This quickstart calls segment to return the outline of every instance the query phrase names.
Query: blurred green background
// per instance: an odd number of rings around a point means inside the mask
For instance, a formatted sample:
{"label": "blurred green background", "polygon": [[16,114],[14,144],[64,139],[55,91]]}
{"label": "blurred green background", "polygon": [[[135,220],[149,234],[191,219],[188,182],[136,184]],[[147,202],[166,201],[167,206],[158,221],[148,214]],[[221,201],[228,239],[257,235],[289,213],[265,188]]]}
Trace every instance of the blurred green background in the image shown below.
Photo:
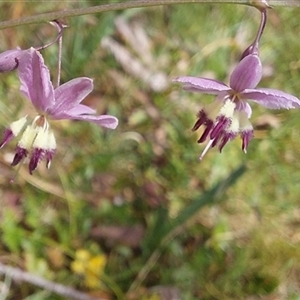
{"label": "blurred green background", "polygon": [[[106,130],[89,123],[64,121],[51,123],[59,146],[49,171],[42,162],[32,177],[28,174],[26,163],[18,171],[10,166],[17,139],[0,151],[0,228],[1,232],[0,261],[4,263],[104,299],[188,299],[291,299],[300,299],[300,185],[300,161],[299,114],[298,110],[272,111],[254,104],[252,120],[256,133],[245,156],[239,138],[228,144],[221,153],[212,148],[201,163],[198,158],[204,146],[196,143],[200,133],[191,131],[199,108],[213,100],[211,96],[185,92],[179,85],[170,83],[172,78],[182,75],[206,76],[227,82],[230,74],[244,49],[253,41],[260,21],[259,12],[253,8],[240,5],[208,4],[186,4],[162,7],[111,12],[62,20],[69,26],[65,31],[63,44],[62,83],[81,75],[94,78],[95,90],[85,100],[86,105],[119,118],[120,124],[116,130]],[[279,89],[300,97],[299,8],[273,8],[269,13],[268,22],[260,44],[260,54],[264,69],[264,76],[259,86]],[[29,102],[20,95],[17,72],[0,74],[0,117],[1,133],[13,121],[26,114],[33,118],[35,114]],[[0,52],[19,46],[24,49],[45,44],[55,37],[55,28],[46,23],[5,29],[0,32]],[[97,5],[104,1],[84,1],[66,2],[0,1],[1,21],[46,12]],[[15,283],[2,276],[2,299],[64,299],[48,291],[22,282]],[[54,79],[57,71],[57,44],[41,51]],[[5,285],[10,292],[3,293]],[[9,182],[16,175],[15,183]]]}

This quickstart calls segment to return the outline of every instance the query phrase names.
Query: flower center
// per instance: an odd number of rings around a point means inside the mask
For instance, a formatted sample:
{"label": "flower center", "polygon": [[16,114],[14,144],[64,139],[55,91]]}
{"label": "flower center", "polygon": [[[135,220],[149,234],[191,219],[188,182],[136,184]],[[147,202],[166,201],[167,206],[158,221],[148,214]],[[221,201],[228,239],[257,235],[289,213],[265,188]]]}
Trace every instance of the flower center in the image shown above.
{"label": "flower center", "polygon": [[12,123],[5,133],[4,138],[0,146],[1,147],[4,145],[14,137],[18,135],[22,131],[23,131],[20,139],[17,145],[15,155],[12,163],[12,167],[18,164],[26,158],[30,153],[29,169],[30,175],[36,169],[40,161],[45,158],[47,168],[49,168],[51,161],[56,149],[56,143],[54,135],[46,118],[44,115],[39,115],[34,118],[31,124],[27,125],[24,131],[23,130],[25,126],[26,122],[26,116],[17,121]]}
{"label": "flower center", "polygon": [[45,129],[49,126],[47,121],[44,115],[40,115],[38,116],[34,119],[33,124],[34,124],[38,127],[41,127]]}
{"label": "flower center", "polygon": [[206,107],[201,110],[198,114],[198,118],[192,130],[196,130],[203,125],[205,126],[204,132],[198,140],[198,143],[202,143],[209,137],[209,141],[200,157],[201,160],[209,148],[218,145],[219,150],[221,151],[228,141],[233,140],[240,133],[243,143],[242,148],[244,152],[246,152],[249,142],[253,135],[253,129],[246,112],[243,110],[245,109],[243,102],[240,98],[240,93],[232,92],[231,94],[222,99],[217,99]]}

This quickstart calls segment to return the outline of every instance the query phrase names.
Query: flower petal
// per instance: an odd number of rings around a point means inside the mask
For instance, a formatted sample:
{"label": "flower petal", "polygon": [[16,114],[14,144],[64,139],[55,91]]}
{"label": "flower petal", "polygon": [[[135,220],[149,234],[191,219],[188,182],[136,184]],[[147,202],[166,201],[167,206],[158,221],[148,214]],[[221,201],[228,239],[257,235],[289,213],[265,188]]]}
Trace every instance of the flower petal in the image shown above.
{"label": "flower petal", "polygon": [[96,114],[96,110],[93,109],[85,105],[79,104],[77,105],[73,108],[68,111],[68,115],[73,115],[73,116],[77,115],[88,114]]}
{"label": "flower petal", "polygon": [[6,72],[11,71],[17,68],[19,59],[23,51],[19,48],[15,48],[17,49],[8,50],[0,54],[0,72]]}
{"label": "flower petal", "polygon": [[28,50],[23,52],[23,53],[19,60],[19,65],[18,69],[19,77],[21,84],[20,90],[32,103],[37,110],[45,111],[54,104],[54,95],[53,86],[50,80],[50,75],[49,70],[45,64],[42,55],[37,51],[33,47]]}
{"label": "flower petal", "polygon": [[230,80],[230,87],[236,92],[241,92],[246,89],[251,89],[255,88],[260,81],[262,76],[262,67],[260,59],[257,55],[248,55],[239,62],[239,63],[231,75]]}
{"label": "flower petal", "polygon": [[67,116],[66,114],[65,119],[67,119],[80,120],[90,122],[107,128],[114,129],[118,126],[118,120],[116,117],[108,115],[71,115]]}
{"label": "flower petal", "polygon": [[244,111],[248,118],[250,118],[252,114],[252,109],[250,105],[245,101],[241,100],[236,103],[236,110],[239,111]]}
{"label": "flower petal", "polygon": [[185,76],[181,76],[172,80],[172,81],[182,83],[184,83],[183,88],[186,90],[196,92],[203,92],[209,94],[218,94],[221,92],[225,92],[230,90],[230,88],[225,84],[219,81],[211,79],[200,77]]}
{"label": "flower petal", "polygon": [[69,119],[71,115],[74,118],[79,115],[88,114],[94,115],[96,112],[95,110],[85,105],[79,104],[77,105],[66,112],[64,111],[60,112],[60,111],[54,113],[56,114],[51,114],[52,119],[56,120]]}
{"label": "flower petal", "polygon": [[57,114],[63,113],[67,113],[67,112],[75,107],[93,90],[93,83],[92,79],[85,77],[76,78],[71,80],[67,82],[55,89],[55,106],[48,112],[53,116]]}
{"label": "flower petal", "polygon": [[253,90],[245,90],[241,95],[242,98],[252,100],[260,105],[270,109],[285,109],[296,108],[300,107],[300,100],[296,97],[292,95],[283,92],[279,90],[263,88],[259,88],[261,89]]}

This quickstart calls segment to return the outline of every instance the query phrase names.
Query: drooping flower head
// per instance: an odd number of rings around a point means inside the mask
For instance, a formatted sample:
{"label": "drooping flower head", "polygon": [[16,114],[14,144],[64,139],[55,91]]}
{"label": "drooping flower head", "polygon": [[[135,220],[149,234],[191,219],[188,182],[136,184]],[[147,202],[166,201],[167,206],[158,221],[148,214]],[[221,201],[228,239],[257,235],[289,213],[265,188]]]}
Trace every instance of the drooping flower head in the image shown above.
{"label": "drooping flower head", "polygon": [[201,77],[182,76],[172,80],[183,84],[183,88],[188,91],[217,95],[215,101],[202,109],[198,114],[198,118],[192,130],[197,130],[201,125],[205,126],[205,130],[197,142],[201,143],[208,139],[210,140],[200,157],[201,160],[209,148],[218,145],[220,152],[227,143],[232,140],[239,134],[242,139],[242,150],[246,153],[249,142],[253,136],[253,128],[249,120],[252,114],[252,110],[247,100],[251,100],[267,108],[274,109],[283,109],[298,108],[300,105],[300,100],[294,96],[275,89],[260,88],[256,88],[262,77],[262,67],[260,59],[257,54],[249,54],[240,61],[231,75],[229,86],[219,81]]}
{"label": "drooping flower head", "polygon": [[32,123],[25,128],[28,119],[24,117],[14,122],[5,130],[2,142],[0,144],[0,149],[16,136],[23,131],[22,135],[16,147],[16,153],[12,163],[13,166],[17,164],[30,154],[29,171],[32,174],[41,160],[45,158],[48,169],[56,149],[56,143],[55,138],[50,126],[49,120],[63,120],[63,119],[88,121],[107,128],[114,129],[118,126],[118,119],[109,115],[96,115],[94,110],[85,105],[81,104],[82,100],[93,90],[93,82],[90,78],[82,77],[73,79],[60,86],[55,89],[50,80],[50,74],[41,54],[36,50],[32,48],[23,52],[19,62],[18,71],[21,84],[20,90],[27,99],[32,103],[36,110],[37,114]]}

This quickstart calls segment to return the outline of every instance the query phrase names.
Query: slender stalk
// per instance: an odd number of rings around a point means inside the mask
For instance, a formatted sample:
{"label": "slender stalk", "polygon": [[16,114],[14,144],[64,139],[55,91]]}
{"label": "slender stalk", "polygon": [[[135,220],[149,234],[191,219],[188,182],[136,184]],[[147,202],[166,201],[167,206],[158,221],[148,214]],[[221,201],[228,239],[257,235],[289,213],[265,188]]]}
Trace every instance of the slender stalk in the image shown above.
{"label": "slender stalk", "polygon": [[[35,15],[17,19],[13,20],[9,20],[0,22],[0,29],[2,29],[24,25],[46,22],[59,19],[104,12],[120,10],[132,8],[138,8],[156,6],[176,4],[201,3],[229,4],[241,4],[253,6],[250,0],[183,0],[135,0],[131,1],[122,1],[118,3],[113,3],[100,5],[86,8],[72,9],[54,12]],[[270,0],[269,3],[272,6],[279,6],[300,7],[300,0],[284,0],[280,1],[276,0]]]}
{"label": "slender stalk", "polygon": [[49,47],[59,40],[61,39],[63,33],[63,29],[67,26],[61,25],[58,21],[54,20],[56,21],[50,22],[50,23],[55,25],[56,26],[58,30],[58,34],[55,38],[55,39],[48,43],[48,44],[40,46],[41,47],[34,48],[38,51],[40,51]]}
{"label": "slender stalk", "polygon": [[[247,48],[243,53],[241,56],[240,60],[241,60],[246,56],[250,54],[254,54],[258,55],[259,49],[259,42],[265,27],[267,20],[267,9],[262,9],[261,12],[261,20],[260,24],[259,29],[255,38],[254,42],[249,46]],[[258,9],[260,10],[259,7]]]}
{"label": "slender stalk", "polygon": [[58,41],[58,58],[57,73],[56,88],[60,85],[61,69],[62,51],[62,47],[63,31],[67,26],[63,24],[56,20],[53,22],[57,27],[59,32]]}
{"label": "slender stalk", "polygon": [[58,49],[58,59],[57,72],[57,76],[56,89],[60,84],[61,72],[61,68],[62,52],[62,35],[59,39],[58,44],[59,42]]}
{"label": "slender stalk", "polygon": [[253,45],[258,44],[264,30],[267,20],[267,11],[266,9],[261,12],[261,20],[259,29],[257,33],[257,35],[253,44]]}

